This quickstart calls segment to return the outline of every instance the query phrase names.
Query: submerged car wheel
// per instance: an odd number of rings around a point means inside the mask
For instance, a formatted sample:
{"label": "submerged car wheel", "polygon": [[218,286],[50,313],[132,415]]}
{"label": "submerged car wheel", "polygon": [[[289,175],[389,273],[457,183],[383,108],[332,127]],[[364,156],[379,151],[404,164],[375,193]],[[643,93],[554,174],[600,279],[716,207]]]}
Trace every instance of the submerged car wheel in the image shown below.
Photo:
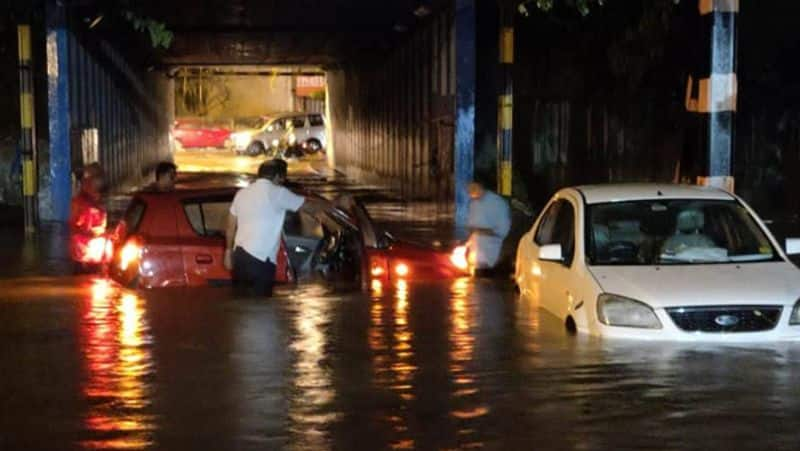
{"label": "submerged car wheel", "polygon": [[307,153],[312,154],[314,154],[318,152],[322,149],[322,145],[319,141],[315,139],[311,139],[306,142],[306,149]]}
{"label": "submerged car wheel", "polygon": [[248,145],[246,152],[248,156],[256,156],[260,155],[265,152],[265,150],[264,146],[261,142],[255,141]]}
{"label": "submerged car wheel", "polygon": [[577,326],[572,316],[568,316],[565,322],[565,327],[568,333],[571,335],[577,334]]}

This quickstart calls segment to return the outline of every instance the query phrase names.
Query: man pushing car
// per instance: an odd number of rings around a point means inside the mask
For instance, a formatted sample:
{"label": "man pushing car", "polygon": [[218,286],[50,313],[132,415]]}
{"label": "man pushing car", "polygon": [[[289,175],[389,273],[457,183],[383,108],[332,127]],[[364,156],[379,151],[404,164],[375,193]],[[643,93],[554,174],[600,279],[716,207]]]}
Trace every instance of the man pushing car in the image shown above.
{"label": "man pushing car", "polygon": [[287,176],[287,162],[275,159],[262,163],[258,170],[258,177],[255,182],[237,192],[230,207],[226,228],[226,247],[224,257],[225,267],[232,272],[234,286],[253,295],[270,297],[272,293],[275,277],[277,258],[286,211],[295,212],[302,209],[313,215],[328,208],[323,201],[306,198],[296,194],[283,186]]}

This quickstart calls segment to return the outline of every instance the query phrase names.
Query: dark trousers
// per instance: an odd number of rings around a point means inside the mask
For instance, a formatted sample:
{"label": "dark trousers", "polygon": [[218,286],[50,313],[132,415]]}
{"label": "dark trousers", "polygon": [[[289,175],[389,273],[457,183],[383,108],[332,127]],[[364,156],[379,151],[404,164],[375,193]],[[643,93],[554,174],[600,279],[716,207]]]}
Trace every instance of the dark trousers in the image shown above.
{"label": "dark trousers", "polygon": [[236,247],[233,254],[233,282],[237,292],[247,293],[251,295],[271,297],[275,278],[276,265],[268,259],[265,261],[261,261],[251,255],[240,247]]}

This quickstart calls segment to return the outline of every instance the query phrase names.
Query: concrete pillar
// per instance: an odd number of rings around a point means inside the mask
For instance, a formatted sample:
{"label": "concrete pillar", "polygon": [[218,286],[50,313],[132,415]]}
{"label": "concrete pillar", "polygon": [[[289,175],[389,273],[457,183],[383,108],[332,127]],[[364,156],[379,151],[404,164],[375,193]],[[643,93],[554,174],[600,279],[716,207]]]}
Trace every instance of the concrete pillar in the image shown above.
{"label": "concrete pillar", "polygon": [[24,229],[27,236],[33,235],[36,231],[38,219],[37,208],[38,210],[37,195],[38,188],[37,149],[35,126],[34,95],[32,60],[31,29],[29,25],[18,25],[18,42],[20,101],[20,147],[22,159],[23,196],[24,208]]}
{"label": "concrete pillar", "polygon": [[512,160],[513,153],[512,149],[513,137],[512,133],[513,123],[513,73],[514,51],[514,24],[515,8],[506,2],[500,5],[499,50],[500,88],[498,96],[497,145],[497,151],[498,171],[497,176],[498,192],[505,196],[512,196]]}
{"label": "concrete pillar", "polygon": [[324,106],[326,138],[326,146],[325,150],[328,167],[335,168],[335,150],[334,127],[334,119],[332,114],[331,105],[330,83],[331,81],[330,72],[327,72],[325,79],[325,89]]}
{"label": "concrete pillar", "polygon": [[689,91],[693,82],[690,78],[690,86],[687,90],[687,109],[708,115],[707,138],[708,145],[706,155],[705,173],[698,182],[705,185],[715,186],[733,191],[732,163],[735,110],[737,106],[736,45],[736,19],[739,9],[739,0],[699,0],[699,13],[708,19],[710,29],[710,57],[708,78],[702,78],[698,81],[697,98],[690,98]]}
{"label": "concrete pillar", "polygon": [[461,229],[467,224],[469,197],[466,186],[473,180],[475,139],[476,41],[476,0],[456,0],[455,17],[456,88],[454,158],[455,184],[455,212],[456,228]]}
{"label": "concrete pillar", "polygon": [[63,2],[56,0],[47,0],[46,7],[47,66],[48,89],[49,137],[50,137],[49,150],[50,154],[49,167],[51,183],[49,196],[52,203],[52,212],[41,212],[45,220],[68,221],[70,214],[71,188],[70,108],[69,87],[68,34],[65,6]]}

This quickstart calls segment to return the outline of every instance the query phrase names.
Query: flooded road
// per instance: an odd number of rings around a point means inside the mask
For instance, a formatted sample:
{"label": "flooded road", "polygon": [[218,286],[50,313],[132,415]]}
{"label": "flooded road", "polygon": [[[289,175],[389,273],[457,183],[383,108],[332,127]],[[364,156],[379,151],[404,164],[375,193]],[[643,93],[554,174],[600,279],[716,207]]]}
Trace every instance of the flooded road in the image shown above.
{"label": "flooded road", "polygon": [[427,285],[399,282],[393,286],[373,286],[370,293],[338,293],[320,285],[282,288],[275,300],[235,299],[224,289],[154,291],[141,294],[121,290],[103,281],[84,278],[25,278],[0,285],[3,353],[0,359],[0,449],[368,449],[796,449],[800,411],[798,380],[800,352],[791,344],[753,349],[604,342],[567,335],[560,324],[498,282],[465,279]]}
{"label": "flooded road", "polygon": [[[792,344],[752,347],[735,347],[604,341],[568,335],[562,324],[530,302],[519,298],[507,280],[460,279],[423,284],[399,281],[385,286],[374,282],[367,292],[337,289],[317,283],[280,287],[272,300],[237,298],[226,288],[129,291],[90,276],[64,276],[63,250],[57,234],[43,236],[39,246],[11,247],[16,235],[3,237],[8,263],[0,271],[0,450],[106,449],[223,450],[452,450],[783,449],[796,450],[800,431],[800,348]],[[342,180],[307,180],[323,192],[351,191],[371,195],[370,212],[388,228],[429,240],[443,233],[448,206],[409,204],[375,190]]]}

